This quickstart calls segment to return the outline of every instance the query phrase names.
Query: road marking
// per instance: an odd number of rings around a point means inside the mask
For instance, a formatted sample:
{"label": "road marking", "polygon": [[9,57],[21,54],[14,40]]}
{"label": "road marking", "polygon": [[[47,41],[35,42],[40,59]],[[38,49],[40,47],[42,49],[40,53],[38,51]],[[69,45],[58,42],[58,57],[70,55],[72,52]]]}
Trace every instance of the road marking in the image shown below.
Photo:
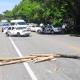
{"label": "road marking", "polygon": [[[25,62],[23,63],[25,67],[32,79],[33,80],[38,80],[34,73],[30,67],[28,63]],[[23,56],[18,48],[15,44],[11,37],[9,37],[10,40],[14,48],[20,57],[24,57]]]}

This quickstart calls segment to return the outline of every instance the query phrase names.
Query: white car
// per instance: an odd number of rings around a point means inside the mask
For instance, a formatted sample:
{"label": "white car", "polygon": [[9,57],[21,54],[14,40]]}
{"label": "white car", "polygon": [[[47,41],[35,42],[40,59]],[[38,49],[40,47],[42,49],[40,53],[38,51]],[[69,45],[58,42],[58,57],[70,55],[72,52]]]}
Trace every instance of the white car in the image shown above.
{"label": "white car", "polygon": [[29,24],[28,29],[29,27],[31,31],[34,32],[42,32],[42,28],[36,24],[31,24],[33,23]]}
{"label": "white car", "polygon": [[22,36],[30,36],[30,31],[26,28],[28,27],[9,27],[6,33],[7,36],[19,36],[17,37]]}
{"label": "white car", "polygon": [[42,32],[42,28],[37,26],[35,28],[35,32],[40,32],[38,33]]}
{"label": "white car", "polygon": [[10,25],[8,22],[3,22],[5,23],[1,23],[2,31],[4,33],[6,33],[8,28]]}
{"label": "white car", "polygon": [[32,30],[30,31],[35,32],[42,32],[42,28],[37,26],[33,26],[29,28]]}

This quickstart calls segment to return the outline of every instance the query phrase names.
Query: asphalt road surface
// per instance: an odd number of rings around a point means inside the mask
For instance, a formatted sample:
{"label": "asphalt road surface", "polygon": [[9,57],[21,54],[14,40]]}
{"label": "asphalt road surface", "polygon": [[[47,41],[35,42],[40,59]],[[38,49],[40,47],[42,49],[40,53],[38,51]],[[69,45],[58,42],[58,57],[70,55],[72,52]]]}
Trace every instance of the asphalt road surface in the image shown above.
{"label": "asphalt road surface", "polygon": [[[48,53],[57,54],[74,55],[80,56],[80,37],[71,36],[67,35],[42,35],[34,33],[33,34],[32,32],[30,37],[6,37],[4,33],[0,33],[0,58],[5,58],[16,57],[20,57],[32,54],[50,54]],[[4,66],[0,66],[0,80],[80,80],[80,60],[78,59],[63,58],[60,58],[53,61],[54,60],[50,61],[43,62],[37,63],[25,63],[27,62],[23,63],[10,65]]]}

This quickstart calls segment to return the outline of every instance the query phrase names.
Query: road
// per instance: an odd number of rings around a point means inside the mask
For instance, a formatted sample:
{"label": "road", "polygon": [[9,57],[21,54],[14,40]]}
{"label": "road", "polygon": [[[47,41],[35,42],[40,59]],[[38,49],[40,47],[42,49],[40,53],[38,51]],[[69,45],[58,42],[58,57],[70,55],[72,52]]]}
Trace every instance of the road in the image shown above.
{"label": "road", "polygon": [[[33,34],[32,32],[30,37],[6,37],[5,34],[1,33],[0,34],[0,58],[19,57],[20,57],[32,54],[50,54],[48,53],[57,54],[61,54],[76,55],[80,56],[80,37],[76,37],[67,35],[42,35],[34,33]],[[61,58],[60,58],[53,61],[54,60],[50,61],[43,62],[37,63],[26,63],[16,64],[4,66],[0,66],[0,80],[80,80],[80,60],[78,59]]]}

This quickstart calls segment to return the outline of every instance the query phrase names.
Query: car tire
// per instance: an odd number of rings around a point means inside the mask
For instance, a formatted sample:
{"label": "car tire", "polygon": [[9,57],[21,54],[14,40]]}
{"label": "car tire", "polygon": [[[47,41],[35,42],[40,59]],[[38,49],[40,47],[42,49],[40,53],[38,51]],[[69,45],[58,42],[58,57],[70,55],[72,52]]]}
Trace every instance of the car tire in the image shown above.
{"label": "car tire", "polygon": [[17,36],[20,37],[20,33],[18,31]]}
{"label": "car tire", "polygon": [[52,29],[51,34],[54,34],[54,31]]}
{"label": "car tire", "polygon": [[29,34],[26,36],[29,37],[31,35]]}
{"label": "car tire", "polygon": [[9,38],[10,34],[9,36],[8,32],[6,32],[6,36],[8,36]]}
{"label": "car tire", "polygon": [[37,30],[37,33],[41,33],[41,30]]}

